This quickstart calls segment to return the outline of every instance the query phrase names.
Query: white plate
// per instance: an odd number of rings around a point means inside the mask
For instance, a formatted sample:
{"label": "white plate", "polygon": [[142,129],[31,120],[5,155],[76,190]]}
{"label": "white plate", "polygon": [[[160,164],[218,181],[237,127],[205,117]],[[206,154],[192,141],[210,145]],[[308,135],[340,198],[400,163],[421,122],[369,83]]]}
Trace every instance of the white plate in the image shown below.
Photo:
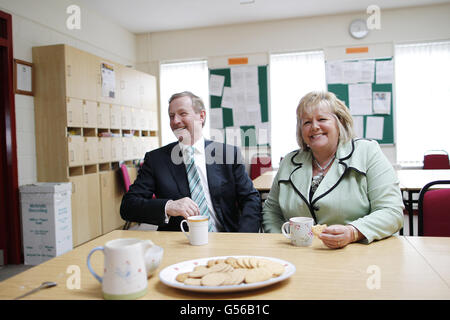
{"label": "white plate", "polygon": [[[186,261],[171,265],[163,269],[159,274],[160,280],[165,284],[171,287],[190,291],[207,292],[230,292],[250,290],[267,286],[285,280],[295,273],[296,269],[292,263],[277,258],[257,256],[233,256],[225,256],[211,257]],[[281,264],[286,268],[283,274],[279,276],[268,280],[250,284],[242,283],[238,285],[216,286],[202,286],[186,285],[177,281],[176,276],[180,273],[193,271],[194,267],[200,265],[206,265],[209,260],[216,259],[225,259],[229,257],[233,257],[237,258],[242,257],[247,257],[271,260]]]}

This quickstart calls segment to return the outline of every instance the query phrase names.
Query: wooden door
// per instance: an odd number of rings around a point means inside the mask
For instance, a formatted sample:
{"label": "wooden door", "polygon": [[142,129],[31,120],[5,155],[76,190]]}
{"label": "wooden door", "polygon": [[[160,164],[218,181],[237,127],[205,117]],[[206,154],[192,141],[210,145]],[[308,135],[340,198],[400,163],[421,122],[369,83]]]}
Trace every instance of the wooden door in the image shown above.
{"label": "wooden door", "polygon": [[124,191],[123,185],[119,175],[115,169],[111,171],[102,172],[99,174],[100,178],[101,199],[102,225],[102,230],[103,234],[112,231],[121,227],[125,222],[120,216],[120,206]]}
{"label": "wooden door", "polygon": [[111,157],[111,152],[112,138],[110,137],[100,137],[98,141],[98,159],[99,163],[101,163],[110,162],[112,158]]}
{"label": "wooden door", "polygon": [[84,163],[84,148],[83,137],[81,136],[71,136],[67,138],[68,154],[68,162],[70,167],[79,166],[83,165]]}
{"label": "wooden door", "polygon": [[88,58],[88,54],[82,51],[72,47],[66,46],[64,48],[65,52],[66,66],[65,64],[66,72],[66,95],[71,98],[86,99],[87,97],[87,87],[89,64],[87,58]]}
{"label": "wooden door", "polygon": [[69,98],[69,96],[66,100],[67,116],[67,126],[70,127],[82,127],[83,123],[83,102],[81,99]]}
{"label": "wooden door", "polygon": [[121,96],[120,103],[125,106],[134,107],[139,106],[140,102],[140,90],[139,85],[140,81],[139,76],[139,72],[135,70],[125,67],[121,67],[120,70],[121,81],[120,82],[120,91]]}
{"label": "wooden door", "polygon": [[110,104],[100,103],[98,104],[97,113],[97,128],[110,128]]}
{"label": "wooden door", "polygon": [[86,174],[84,175],[69,177],[69,181],[72,182],[72,225],[73,243],[74,247],[79,245],[101,235],[101,207],[99,202],[100,194],[99,178],[97,174]]}
{"label": "wooden door", "polygon": [[0,259],[5,264],[18,264],[22,262],[21,251],[22,245],[20,219],[17,163],[16,144],[15,107],[13,77],[13,62],[12,19],[11,15],[0,10],[0,118],[0,227],[0,252],[3,256]]}
{"label": "wooden door", "polygon": [[83,104],[83,127],[88,128],[96,128],[97,126],[97,111],[98,107],[97,106],[97,102],[86,100],[85,100]]}
{"label": "wooden door", "polygon": [[157,102],[156,93],[156,79],[154,76],[141,72],[139,76],[140,98],[140,107],[147,109],[156,109],[157,107],[156,100]]}

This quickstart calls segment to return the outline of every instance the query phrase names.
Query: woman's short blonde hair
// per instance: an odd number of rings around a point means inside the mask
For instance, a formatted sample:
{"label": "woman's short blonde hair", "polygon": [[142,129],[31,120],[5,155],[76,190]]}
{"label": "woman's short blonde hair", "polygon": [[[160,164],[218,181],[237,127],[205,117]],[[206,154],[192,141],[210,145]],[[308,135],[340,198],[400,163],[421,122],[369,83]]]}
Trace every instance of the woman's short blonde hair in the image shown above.
{"label": "woman's short blonde hair", "polygon": [[304,113],[311,113],[316,107],[323,106],[329,107],[330,111],[337,121],[339,132],[339,142],[341,143],[346,142],[354,138],[353,120],[348,108],[343,101],[339,100],[334,93],[323,91],[314,91],[307,94],[301,99],[296,111],[297,117],[297,141],[299,146],[304,150],[308,150],[309,148],[304,141],[301,130],[302,126],[302,117]]}

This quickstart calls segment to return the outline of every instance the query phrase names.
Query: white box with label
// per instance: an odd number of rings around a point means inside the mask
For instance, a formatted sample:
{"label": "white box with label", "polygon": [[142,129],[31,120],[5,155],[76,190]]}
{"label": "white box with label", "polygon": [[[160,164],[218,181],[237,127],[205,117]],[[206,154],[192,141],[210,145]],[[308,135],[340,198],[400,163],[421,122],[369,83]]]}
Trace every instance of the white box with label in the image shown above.
{"label": "white box with label", "polygon": [[24,258],[24,264],[29,265],[36,265],[69,251],[73,249],[72,234],[71,193],[72,187],[71,183],[36,183],[34,184],[20,186],[20,196]]}

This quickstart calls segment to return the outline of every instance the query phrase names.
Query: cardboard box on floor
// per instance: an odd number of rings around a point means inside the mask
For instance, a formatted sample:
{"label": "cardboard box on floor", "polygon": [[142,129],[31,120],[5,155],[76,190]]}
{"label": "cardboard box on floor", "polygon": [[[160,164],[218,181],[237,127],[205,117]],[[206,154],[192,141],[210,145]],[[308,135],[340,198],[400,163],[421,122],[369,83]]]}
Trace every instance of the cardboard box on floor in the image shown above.
{"label": "cardboard box on floor", "polygon": [[38,183],[34,184],[20,186],[20,194],[23,242],[24,258],[24,264],[29,265],[36,265],[69,251],[73,249],[72,234],[71,193],[72,187],[71,183]]}

